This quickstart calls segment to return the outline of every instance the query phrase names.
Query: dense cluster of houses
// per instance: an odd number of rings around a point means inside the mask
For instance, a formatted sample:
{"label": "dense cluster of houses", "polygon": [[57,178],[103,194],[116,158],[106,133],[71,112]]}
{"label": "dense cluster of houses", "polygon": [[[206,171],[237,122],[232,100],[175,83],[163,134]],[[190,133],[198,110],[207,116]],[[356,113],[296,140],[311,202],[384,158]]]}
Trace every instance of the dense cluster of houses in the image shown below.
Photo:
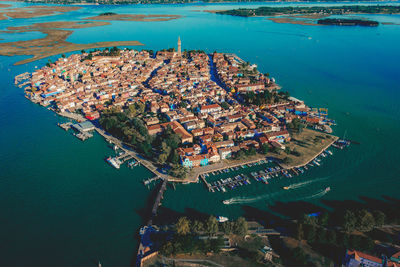
{"label": "dense cluster of houses", "polygon": [[[235,94],[245,91],[259,92],[276,89],[274,81],[258,71],[255,65],[250,65],[235,55],[218,53],[208,55],[200,51],[187,52],[183,57],[181,51],[158,51],[154,57],[145,51],[120,50],[119,56],[100,56],[98,52],[93,52],[89,60],[87,53],[73,55],[59,60],[32,73],[29,85],[24,89],[28,98],[45,106],[52,105],[60,112],[81,112],[89,120],[98,119],[104,109],[111,107],[123,108],[139,101],[146,105],[147,114],[143,119],[150,135],[158,135],[169,127],[181,137],[182,145],[178,150],[182,165],[189,167],[202,166],[231,157],[240,150],[248,150],[253,147],[257,149],[266,144],[284,149],[286,142],[290,141],[290,135],[285,126],[295,118],[300,118],[309,124],[325,125],[325,117],[319,111],[312,110],[299,100],[291,98],[262,107],[256,106],[247,106],[240,104]],[[159,118],[164,118],[162,123]]]}

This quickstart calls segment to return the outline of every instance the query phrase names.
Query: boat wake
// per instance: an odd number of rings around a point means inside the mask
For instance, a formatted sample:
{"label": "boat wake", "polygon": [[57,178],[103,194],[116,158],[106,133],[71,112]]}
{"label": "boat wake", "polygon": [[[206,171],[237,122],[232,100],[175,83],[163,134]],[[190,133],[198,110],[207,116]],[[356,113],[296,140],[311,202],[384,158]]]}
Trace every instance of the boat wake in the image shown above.
{"label": "boat wake", "polygon": [[226,200],[225,200],[222,202],[226,205],[239,204],[245,204],[252,203],[265,199],[271,198],[281,193],[282,192],[273,192],[275,193],[266,194],[254,197],[236,197]]}
{"label": "boat wake", "polygon": [[315,199],[323,197],[325,195],[331,190],[329,186],[328,188],[321,190],[314,194],[306,197],[301,200],[311,199]]}
{"label": "boat wake", "polygon": [[287,186],[287,189],[296,189],[301,188],[315,182],[317,182],[325,180],[331,177],[332,176],[328,176],[326,177],[325,177],[317,179],[307,181],[303,182],[297,183]]}
{"label": "boat wake", "polygon": [[[243,197],[234,197],[223,201],[223,204],[227,205],[238,204],[244,204],[253,203],[261,200],[268,199],[275,197],[278,195],[283,193],[285,191],[279,191],[273,193],[265,194],[257,196]],[[287,189],[296,189],[304,187],[312,183],[322,181],[330,178],[332,176],[327,176],[322,178],[321,178],[293,184],[287,187]],[[302,199],[310,199],[322,197],[324,195],[329,192],[330,188],[327,188],[314,194],[310,196],[308,196]]]}

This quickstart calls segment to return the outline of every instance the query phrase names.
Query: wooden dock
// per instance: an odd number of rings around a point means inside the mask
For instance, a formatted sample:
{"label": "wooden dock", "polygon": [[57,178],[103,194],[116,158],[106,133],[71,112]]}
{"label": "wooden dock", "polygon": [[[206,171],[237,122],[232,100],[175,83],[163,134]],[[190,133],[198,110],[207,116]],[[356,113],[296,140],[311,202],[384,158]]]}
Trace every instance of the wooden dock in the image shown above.
{"label": "wooden dock", "polygon": [[147,179],[143,180],[144,185],[147,185],[154,181],[159,180],[157,179],[161,179],[161,177],[157,176]]}
{"label": "wooden dock", "polygon": [[152,212],[151,217],[147,225],[149,226],[152,225],[154,217],[158,214],[157,213],[159,206],[161,206],[161,202],[163,198],[163,195],[166,189],[167,184],[167,180],[164,179],[163,181],[152,208]]}
{"label": "wooden dock", "polygon": [[163,195],[167,187],[167,182],[169,182],[165,179],[163,179],[162,183],[157,195],[154,203],[152,207],[152,212],[149,219],[148,223],[140,229],[141,240],[140,241],[136,259],[136,263],[135,266],[142,266],[142,261],[146,256],[145,248],[146,250],[146,248],[143,243],[143,239],[142,239],[146,234],[147,231],[152,228],[153,220],[154,218],[157,214],[158,209],[161,205],[162,199],[163,199]]}
{"label": "wooden dock", "polygon": [[210,192],[211,192],[212,187],[211,184],[208,183],[204,175],[203,174],[199,176],[201,177],[201,178]]}
{"label": "wooden dock", "polygon": [[72,122],[68,122],[64,123],[59,123],[57,124],[58,126],[66,131],[67,131],[71,128]]}

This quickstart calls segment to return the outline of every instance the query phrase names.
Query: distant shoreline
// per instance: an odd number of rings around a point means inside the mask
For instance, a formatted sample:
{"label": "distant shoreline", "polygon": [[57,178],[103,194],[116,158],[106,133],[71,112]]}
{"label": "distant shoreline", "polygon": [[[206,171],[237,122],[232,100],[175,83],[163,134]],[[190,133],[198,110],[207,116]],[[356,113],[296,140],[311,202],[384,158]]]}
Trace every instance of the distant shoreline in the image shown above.
{"label": "distant shoreline", "polygon": [[[148,2],[144,2],[146,3],[135,1],[128,2],[126,1],[117,1],[113,3],[103,2],[93,2],[78,2],[60,1],[54,0],[46,1],[32,1],[16,0],[6,2],[21,2],[33,4],[48,4],[71,5],[76,6],[83,5],[87,6],[94,5],[103,5],[107,6],[120,5],[152,5],[185,4],[220,4],[231,4],[240,3],[244,4],[249,3],[355,3],[365,3],[388,2],[399,2],[396,0],[392,0],[384,1],[386,0],[370,1],[366,0],[354,1],[338,1],[334,0],[318,1],[288,1],[282,0],[260,1],[207,1],[196,1],[190,2],[182,1]],[[7,1],[5,0],[0,0],[0,1]]]}

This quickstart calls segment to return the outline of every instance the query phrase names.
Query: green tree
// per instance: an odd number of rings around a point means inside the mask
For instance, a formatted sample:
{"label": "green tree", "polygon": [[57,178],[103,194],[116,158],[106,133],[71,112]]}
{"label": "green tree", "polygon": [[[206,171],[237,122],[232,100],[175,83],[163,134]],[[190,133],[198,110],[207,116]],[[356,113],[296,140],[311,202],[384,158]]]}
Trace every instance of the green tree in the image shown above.
{"label": "green tree", "polygon": [[283,159],[283,163],[286,164],[288,164],[292,162],[292,159],[288,157],[286,157]]}
{"label": "green tree", "polygon": [[193,233],[198,234],[204,231],[204,225],[201,221],[195,220],[193,223],[191,228]]}
{"label": "green tree", "polygon": [[145,142],[141,142],[139,145],[139,149],[148,157],[151,157],[151,150],[152,148],[150,143],[146,141]]}
{"label": "green tree", "polygon": [[268,143],[267,145],[266,143],[262,145],[261,149],[261,153],[266,154],[269,152],[269,148]]}
{"label": "green tree", "polygon": [[165,164],[168,158],[168,154],[166,153],[163,153],[159,154],[157,162],[162,165]]}
{"label": "green tree", "polygon": [[226,234],[231,234],[233,231],[233,223],[228,221],[226,222],[225,222],[219,225],[222,227],[220,227],[222,232],[224,232]]}
{"label": "green tree", "polygon": [[344,231],[349,232],[353,231],[355,229],[357,220],[353,212],[349,210],[346,210],[344,213],[343,218],[343,222],[342,226]]}
{"label": "green tree", "polygon": [[242,150],[238,150],[240,151],[236,152],[235,158],[238,159],[242,159],[246,158],[246,153]]}
{"label": "green tree", "polygon": [[255,148],[254,147],[250,147],[248,151],[247,150],[247,154],[252,156],[256,155],[257,152]]}
{"label": "green tree", "polygon": [[185,167],[181,165],[174,165],[169,171],[169,175],[179,178],[184,179],[186,178],[188,173],[188,169]]}
{"label": "green tree", "polygon": [[379,227],[380,226],[384,225],[386,220],[386,215],[382,212],[378,210],[374,210],[372,213],[375,221],[375,225]]}
{"label": "green tree", "polygon": [[218,222],[214,216],[210,216],[207,220],[205,226],[205,230],[208,234],[213,235],[217,233],[218,231]]}
{"label": "green tree", "polygon": [[[178,164],[179,162],[179,155],[175,149],[170,153],[169,160],[169,162],[173,164]],[[187,174],[187,169],[186,172]]]}
{"label": "green tree", "polygon": [[175,226],[176,228],[176,232],[180,235],[185,235],[189,233],[190,233],[190,222],[186,217],[182,217],[178,219],[178,221]]}
{"label": "green tree", "polygon": [[132,105],[129,105],[127,109],[127,113],[128,117],[132,118],[136,116],[137,112],[136,107],[133,103]]}
{"label": "green tree", "polygon": [[363,232],[370,231],[374,228],[375,224],[375,221],[373,215],[368,211],[364,209],[363,210],[357,211],[356,216],[357,221],[356,225],[356,229]]}
{"label": "green tree", "polygon": [[240,235],[242,236],[247,234],[248,228],[247,222],[244,217],[240,217],[235,221],[234,226],[234,230],[233,232],[238,235]]}
{"label": "green tree", "polygon": [[138,113],[141,114],[145,111],[145,104],[139,101],[135,103],[135,106]]}
{"label": "green tree", "polygon": [[221,103],[221,107],[226,110],[230,108],[228,107],[230,107],[228,103],[224,101],[224,102]]}
{"label": "green tree", "polygon": [[160,250],[161,254],[166,255],[164,256],[169,256],[174,254],[174,246],[172,242],[168,242],[166,243],[162,246]]}

